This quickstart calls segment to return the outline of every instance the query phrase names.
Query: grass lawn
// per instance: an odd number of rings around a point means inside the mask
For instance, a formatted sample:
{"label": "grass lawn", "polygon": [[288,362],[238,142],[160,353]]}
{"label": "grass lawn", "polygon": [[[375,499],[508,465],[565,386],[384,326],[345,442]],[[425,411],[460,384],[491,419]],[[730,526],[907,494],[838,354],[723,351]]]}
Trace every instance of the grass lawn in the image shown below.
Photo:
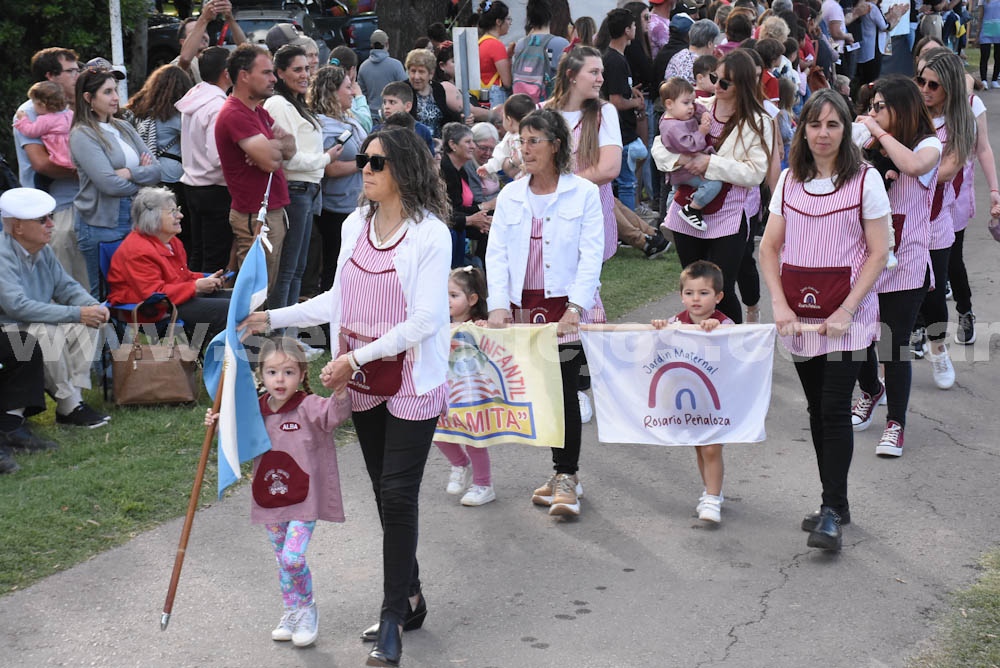
{"label": "grass lawn", "polygon": [[945,618],[944,627],[934,644],[934,648],[921,653],[908,664],[910,668],[997,668],[1000,664],[1000,549],[986,556],[981,560],[982,574],[979,580],[969,588],[953,595],[951,599],[951,610]]}
{"label": "grass lawn", "polygon": [[[62,444],[60,450],[37,454],[15,453],[22,470],[14,474],[0,476],[0,536],[4,536],[4,548],[0,553],[0,595],[21,589],[40,579],[70,567],[185,512],[204,436],[203,417],[208,403],[207,394],[194,406],[147,408],[118,408],[103,404],[99,388],[87,393],[86,401],[113,414],[109,426],[92,430],[65,428],[54,425],[54,408],[30,420],[39,433]],[[615,317],[675,289],[679,270],[674,252],[650,262],[639,251],[624,247],[604,267],[602,294],[610,319]],[[217,475],[213,447],[200,499],[203,506],[216,499]],[[312,364],[311,378],[316,379],[327,355]],[[350,426],[346,426],[339,442],[353,440]],[[320,393],[329,394],[317,381],[312,386]]]}

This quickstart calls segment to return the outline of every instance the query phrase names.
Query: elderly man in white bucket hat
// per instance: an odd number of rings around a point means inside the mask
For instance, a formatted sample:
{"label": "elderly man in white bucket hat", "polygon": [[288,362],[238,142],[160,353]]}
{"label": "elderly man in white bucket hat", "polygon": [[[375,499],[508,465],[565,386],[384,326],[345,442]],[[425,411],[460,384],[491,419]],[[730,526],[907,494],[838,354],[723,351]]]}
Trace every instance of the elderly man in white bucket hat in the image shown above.
{"label": "elderly man in white bucket hat", "polygon": [[11,341],[25,331],[36,339],[42,351],[46,390],[56,399],[56,422],[65,425],[93,428],[105,425],[110,417],[83,403],[81,389],[90,387],[90,367],[95,357],[99,329],[109,318],[109,310],[96,302],[89,292],[66,272],[49,246],[54,226],[51,216],[56,202],[48,193],[32,188],[15,188],[0,194],[0,217],[4,226],[0,238],[0,305],[0,326]]}

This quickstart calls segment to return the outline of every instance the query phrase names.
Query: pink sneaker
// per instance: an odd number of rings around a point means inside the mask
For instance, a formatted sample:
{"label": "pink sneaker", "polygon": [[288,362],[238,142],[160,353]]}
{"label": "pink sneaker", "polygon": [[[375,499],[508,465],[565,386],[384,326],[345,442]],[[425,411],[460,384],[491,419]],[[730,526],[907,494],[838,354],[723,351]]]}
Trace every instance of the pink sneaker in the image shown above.
{"label": "pink sneaker", "polygon": [[889,420],[881,438],[876,448],[876,455],[887,457],[901,457],[903,452],[904,436],[904,431],[902,425],[893,420]]}

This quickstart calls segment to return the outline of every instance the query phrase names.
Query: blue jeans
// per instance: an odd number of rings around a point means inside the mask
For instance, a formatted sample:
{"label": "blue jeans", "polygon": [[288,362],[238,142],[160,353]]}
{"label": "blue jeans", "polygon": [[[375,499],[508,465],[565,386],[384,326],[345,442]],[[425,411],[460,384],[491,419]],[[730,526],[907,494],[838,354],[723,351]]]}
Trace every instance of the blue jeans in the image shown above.
{"label": "blue jeans", "polygon": [[278,306],[288,306],[298,303],[301,289],[301,281],[307,263],[310,237],[314,213],[318,213],[317,200],[321,184],[300,182],[289,182],[290,203],[285,207],[288,225],[281,252],[278,275],[274,289],[274,299],[268,303]]}
{"label": "blue jeans", "polygon": [[691,202],[698,209],[703,209],[718,196],[724,184],[720,181],[707,180],[699,176],[692,175],[684,184],[695,188]]}
{"label": "blue jeans", "polygon": [[130,211],[131,203],[131,197],[121,197],[118,217],[115,227],[100,227],[91,225],[85,222],[77,212],[75,224],[78,244],[86,264],[89,286],[85,286],[96,299],[101,299],[100,288],[99,244],[121,240],[131,231]]}
{"label": "blue jeans", "polygon": [[614,182],[617,187],[618,199],[629,209],[634,210],[636,206],[635,198],[636,178],[634,171],[636,162],[646,157],[648,153],[641,139],[637,138],[623,148],[621,170]]}

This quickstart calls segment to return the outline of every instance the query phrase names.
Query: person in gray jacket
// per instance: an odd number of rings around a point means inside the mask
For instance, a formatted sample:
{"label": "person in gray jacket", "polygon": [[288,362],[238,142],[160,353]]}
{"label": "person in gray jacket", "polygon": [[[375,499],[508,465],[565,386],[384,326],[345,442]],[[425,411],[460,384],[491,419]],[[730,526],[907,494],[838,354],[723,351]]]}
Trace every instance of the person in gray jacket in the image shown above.
{"label": "person in gray jacket", "polygon": [[375,30],[370,39],[371,49],[369,57],[359,67],[357,77],[358,83],[366,97],[370,109],[374,112],[382,109],[381,96],[383,88],[388,84],[397,81],[403,81],[407,79],[407,75],[402,63],[398,60],[389,56],[388,49],[388,34],[381,30]]}
{"label": "person in gray jacket", "polygon": [[90,367],[95,358],[98,329],[108,321],[109,312],[65,271],[49,245],[54,230],[53,213],[57,201],[45,192],[31,188],[14,188],[0,194],[0,213],[4,229],[0,236],[0,297],[0,328],[12,344],[25,332],[41,348],[45,388],[56,400],[56,423],[92,428],[103,426],[110,418],[83,403],[81,389],[90,387]]}
{"label": "person in gray jacket", "polygon": [[129,124],[115,118],[119,108],[118,82],[124,75],[114,70],[88,68],[78,78],[76,87],[75,112],[70,138],[71,155],[78,172],[80,189],[74,201],[77,216],[76,225],[78,242],[86,263],[91,295],[97,296],[99,280],[99,244],[123,239],[131,229],[130,218],[131,197],[144,185],[155,185],[161,181],[161,168],[156,158],[152,156],[134,128]]}

